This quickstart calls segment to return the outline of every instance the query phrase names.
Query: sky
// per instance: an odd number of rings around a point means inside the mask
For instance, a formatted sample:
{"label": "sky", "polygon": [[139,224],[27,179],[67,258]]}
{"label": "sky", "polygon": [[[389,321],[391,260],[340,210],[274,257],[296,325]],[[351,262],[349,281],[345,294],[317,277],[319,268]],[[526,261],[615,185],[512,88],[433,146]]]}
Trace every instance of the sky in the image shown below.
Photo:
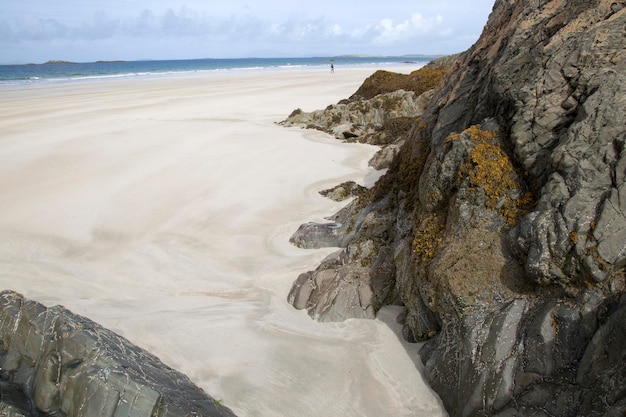
{"label": "sky", "polygon": [[149,0],[3,0],[0,4],[0,63],[39,63],[54,59],[81,62],[112,60],[330,56],[349,54],[359,54],[393,56],[416,54],[434,55],[455,53],[465,50],[477,40],[492,8],[494,0],[388,0],[380,1],[358,0],[189,0],[183,1]]}

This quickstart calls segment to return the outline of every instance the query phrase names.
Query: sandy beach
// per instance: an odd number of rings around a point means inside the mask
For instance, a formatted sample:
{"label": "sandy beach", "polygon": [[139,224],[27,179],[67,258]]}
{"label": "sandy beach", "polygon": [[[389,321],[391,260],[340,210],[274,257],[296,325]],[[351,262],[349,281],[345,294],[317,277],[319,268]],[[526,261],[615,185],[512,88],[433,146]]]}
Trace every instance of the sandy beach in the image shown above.
{"label": "sandy beach", "polygon": [[[366,145],[344,144],[320,132],[277,126],[297,107],[310,112],[350,96],[375,68],[338,68],[333,75],[326,70],[256,71],[36,84],[0,88],[0,289],[11,289],[47,305],[60,304],[119,333],[182,372],[240,416],[382,417],[441,416],[446,414],[419,372],[418,345],[403,343],[392,307],[383,309],[376,320],[352,320],[322,325],[288,305],[285,298],[297,275],[311,269],[335,249],[305,250],[289,245],[288,238],[304,221],[322,221],[345,205],[323,198],[317,191],[350,179],[369,186],[381,175],[366,165],[376,148]],[[408,72],[415,68],[402,67],[397,71]]]}

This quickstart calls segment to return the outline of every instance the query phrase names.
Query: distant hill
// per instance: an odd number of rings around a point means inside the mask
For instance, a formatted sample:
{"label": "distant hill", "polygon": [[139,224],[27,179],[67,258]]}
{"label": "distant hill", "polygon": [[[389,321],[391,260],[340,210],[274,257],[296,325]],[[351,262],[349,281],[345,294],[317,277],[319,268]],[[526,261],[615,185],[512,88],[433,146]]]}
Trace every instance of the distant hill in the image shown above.
{"label": "distant hill", "polygon": [[50,60],[46,62],[42,65],[51,65],[68,64],[77,64],[74,62],[67,61],[61,60]]}

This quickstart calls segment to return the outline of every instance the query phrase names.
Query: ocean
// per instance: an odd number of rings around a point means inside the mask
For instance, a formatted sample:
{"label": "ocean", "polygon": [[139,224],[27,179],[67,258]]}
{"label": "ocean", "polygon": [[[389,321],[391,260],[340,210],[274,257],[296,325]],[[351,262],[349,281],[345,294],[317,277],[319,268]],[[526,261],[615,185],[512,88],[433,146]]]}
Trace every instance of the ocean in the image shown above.
{"label": "ocean", "polygon": [[331,63],[337,69],[348,66],[372,66],[408,64],[425,64],[433,58],[421,57],[417,58],[404,56],[388,57],[371,57],[341,56],[337,57],[288,58],[254,58],[220,59],[162,60],[138,61],[103,61],[88,63],[78,63],[58,61],[53,61],[44,64],[0,65],[0,85],[7,85],[86,80],[126,77],[160,76],[173,74],[224,71],[235,71],[282,70],[309,68],[330,68]]}

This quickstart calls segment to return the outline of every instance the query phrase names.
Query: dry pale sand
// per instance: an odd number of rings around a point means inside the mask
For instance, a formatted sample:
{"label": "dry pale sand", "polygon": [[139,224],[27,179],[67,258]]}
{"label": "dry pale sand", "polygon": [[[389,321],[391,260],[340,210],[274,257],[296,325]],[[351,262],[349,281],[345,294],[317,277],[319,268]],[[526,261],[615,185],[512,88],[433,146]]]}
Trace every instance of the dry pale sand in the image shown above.
{"label": "dry pale sand", "polygon": [[303,221],[321,221],[342,206],[318,195],[319,190],[349,179],[371,184],[379,175],[366,166],[375,148],[341,143],[319,132],[276,126],[296,107],[312,111],[349,96],[374,69],[370,68],[339,69],[332,75],[324,70],[242,72],[82,82],[54,83],[0,88],[0,289],[12,289],[48,305],[61,304],[123,335],[185,373],[214,397],[221,400],[241,416],[434,416],[446,414],[418,371],[417,345],[405,344],[398,339],[393,309],[384,309],[377,320],[354,320],[333,324],[319,324],[286,303],[286,295],[296,275],[312,268],[333,249],[302,250],[289,245],[288,238]]}

